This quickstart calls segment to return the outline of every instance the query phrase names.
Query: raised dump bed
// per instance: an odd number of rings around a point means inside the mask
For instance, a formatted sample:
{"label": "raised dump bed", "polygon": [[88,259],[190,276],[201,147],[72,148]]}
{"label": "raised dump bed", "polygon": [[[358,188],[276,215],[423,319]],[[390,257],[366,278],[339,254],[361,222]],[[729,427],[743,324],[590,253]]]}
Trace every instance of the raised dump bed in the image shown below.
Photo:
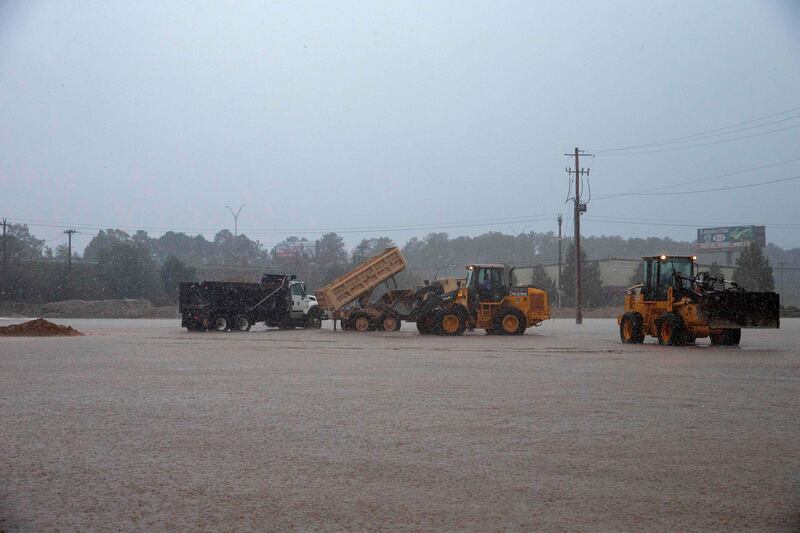
{"label": "raised dump bed", "polygon": [[378,254],[366,260],[349,272],[316,291],[315,295],[320,306],[332,313],[338,311],[343,307],[365,296],[369,296],[372,290],[406,268],[407,263],[398,247],[391,247]]}

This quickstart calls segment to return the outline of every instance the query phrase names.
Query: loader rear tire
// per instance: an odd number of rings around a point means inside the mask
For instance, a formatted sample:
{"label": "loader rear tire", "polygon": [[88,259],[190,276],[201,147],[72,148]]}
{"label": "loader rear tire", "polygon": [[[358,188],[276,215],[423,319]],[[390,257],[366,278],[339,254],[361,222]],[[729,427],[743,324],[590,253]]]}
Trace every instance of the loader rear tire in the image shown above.
{"label": "loader rear tire", "polygon": [[644,335],[642,325],[642,319],[639,313],[630,312],[623,315],[620,325],[620,336],[623,343],[627,343],[634,344],[643,343],[644,339]]}

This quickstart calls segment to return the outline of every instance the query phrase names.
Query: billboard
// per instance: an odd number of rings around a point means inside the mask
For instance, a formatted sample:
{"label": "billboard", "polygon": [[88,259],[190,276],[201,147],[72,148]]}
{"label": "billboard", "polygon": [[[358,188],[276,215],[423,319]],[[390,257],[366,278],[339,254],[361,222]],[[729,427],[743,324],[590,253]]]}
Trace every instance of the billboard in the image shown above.
{"label": "billboard", "polygon": [[757,226],[749,225],[747,226],[736,226],[709,228],[701,228],[697,230],[697,237],[696,248],[703,250],[733,250],[743,248],[754,242],[763,247],[766,246],[765,226]]}
{"label": "billboard", "polygon": [[277,244],[275,247],[275,255],[278,257],[300,257],[304,255],[314,255],[311,251],[312,249],[307,241],[285,241]]}

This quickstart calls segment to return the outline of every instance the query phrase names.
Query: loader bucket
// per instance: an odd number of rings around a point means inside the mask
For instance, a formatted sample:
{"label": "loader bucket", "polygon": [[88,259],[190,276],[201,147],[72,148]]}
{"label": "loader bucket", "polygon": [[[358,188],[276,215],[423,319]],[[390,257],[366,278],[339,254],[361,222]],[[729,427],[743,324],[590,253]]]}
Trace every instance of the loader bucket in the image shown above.
{"label": "loader bucket", "polygon": [[780,307],[778,294],[773,292],[745,292],[726,291],[710,293],[700,301],[700,310],[704,313],[711,328],[779,328],[780,323],[779,314]]}

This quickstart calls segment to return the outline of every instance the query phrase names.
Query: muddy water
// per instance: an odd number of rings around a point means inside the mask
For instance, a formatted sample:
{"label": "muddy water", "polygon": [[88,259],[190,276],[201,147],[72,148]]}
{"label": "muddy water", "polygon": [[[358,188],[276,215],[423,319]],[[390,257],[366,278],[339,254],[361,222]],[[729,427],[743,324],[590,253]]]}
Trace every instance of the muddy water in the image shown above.
{"label": "muddy water", "polygon": [[[58,320],[87,334],[84,338],[0,338],[0,530],[30,530],[411,529],[722,530],[736,528],[791,530],[800,526],[800,323],[786,319],[780,331],[744,331],[741,349],[699,346],[678,348],[621,345],[613,320],[587,320],[580,329],[568,320],[551,321],[521,338],[468,334],[460,338],[419,337],[411,324],[396,333],[333,332],[328,324],[320,331],[254,329],[249,333],[190,334],[170,320]],[[0,319],[0,326],[22,321]]]}

